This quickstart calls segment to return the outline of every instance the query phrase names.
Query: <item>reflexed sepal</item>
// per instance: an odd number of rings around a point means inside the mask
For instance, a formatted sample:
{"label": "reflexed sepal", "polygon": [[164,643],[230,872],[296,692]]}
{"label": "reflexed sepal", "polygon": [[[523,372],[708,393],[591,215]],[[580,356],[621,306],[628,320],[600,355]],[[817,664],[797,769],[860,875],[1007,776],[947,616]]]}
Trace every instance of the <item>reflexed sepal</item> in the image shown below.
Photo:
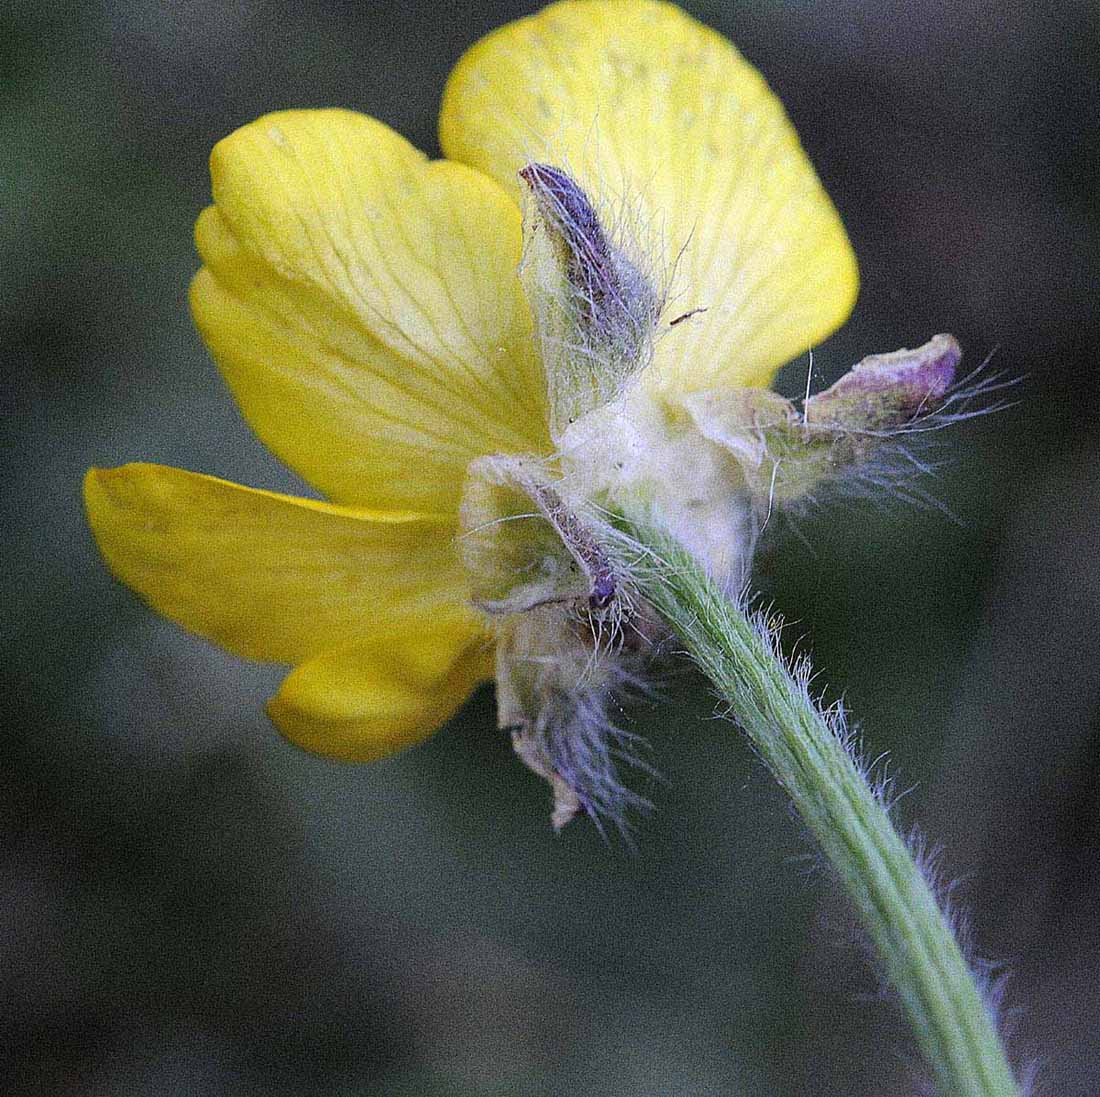
{"label": "reflexed sepal", "polygon": [[868,356],[828,389],[807,399],[804,408],[805,423],[813,427],[829,427],[846,431],[893,431],[939,408],[954,380],[962,355],[957,339],[948,334],[938,334],[920,348]]}
{"label": "reflexed sepal", "polygon": [[524,250],[520,273],[540,338],[550,398],[552,435],[556,438],[574,421],[617,396],[629,378],[647,363],[662,302],[642,270],[610,236],[587,195],[564,170],[543,164],[530,163],[520,173],[530,198],[525,215]]}
{"label": "reflexed sepal", "polygon": [[623,810],[627,805],[645,803],[619,785],[614,759],[629,753],[630,735],[612,726],[606,711],[622,673],[613,656],[596,657],[585,622],[563,605],[547,605],[506,618],[499,626],[497,649],[497,698],[499,726],[510,733],[515,753],[528,767],[551,785],[554,801],[551,823],[558,831],[582,810],[596,821],[605,816],[621,825]]}
{"label": "reflexed sepal", "polygon": [[961,354],[957,341],[951,335],[938,335],[920,348],[867,357],[827,390],[807,399],[801,414],[791,402],[771,391],[750,388],[692,393],[680,399],[701,434],[722,447],[738,461],[757,510],[805,498],[826,481],[853,471],[873,458],[881,447],[922,423],[940,409],[954,379]]}
{"label": "reflexed sepal", "polygon": [[522,613],[544,604],[585,602],[590,610],[605,611],[614,600],[618,585],[615,569],[599,541],[596,525],[565,502],[546,468],[538,459],[500,456],[478,459],[470,465],[461,508],[462,533],[459,541],[464,562],[471,579],[473,600],[482,610],[495,615]]}

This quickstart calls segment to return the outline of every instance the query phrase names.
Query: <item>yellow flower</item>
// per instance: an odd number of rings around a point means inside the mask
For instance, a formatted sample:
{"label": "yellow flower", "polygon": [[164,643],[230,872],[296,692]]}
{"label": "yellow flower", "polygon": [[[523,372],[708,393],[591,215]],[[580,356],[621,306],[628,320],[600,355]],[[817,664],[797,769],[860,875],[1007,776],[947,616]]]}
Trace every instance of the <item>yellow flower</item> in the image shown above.
{"label": "yellow flower", "polygon": [[471,599],[471,581],[456,543],[461,499],[472,461],[496,455],[553,455],[562,442],[551,434],[545,355],[517,269],[523,248],[520,169],[533,162],[564,166],[609,226],[628,220],[664,253],[679,314],[700,310],[654,343],[644,382],[653,406],[698,392],[768,384],[778,367],[833,331],[849,313],[857,290],[857,269],[842,227],[777,100],[731,45],[669,4],[640,0],[566,0],[490,34],[462,57],[446,88],[439,129],[446,160],[431,162],[383,123],[343,110],[288,111],[262,117],[217,144],[211,158],[213,203],[199,218],[195,234],[203,265],[190,290],[194,319],[244,414],[260,439],[332,503],[297,499],[151,464],[88,472],[85,489],[90,523],[110,569],[165,616],[241,655],[295,666],[268,707],[282,733],[307,749],[348,759],[375,759],[423,738],[447,719],[477,682],[492,675],[494,633]]}

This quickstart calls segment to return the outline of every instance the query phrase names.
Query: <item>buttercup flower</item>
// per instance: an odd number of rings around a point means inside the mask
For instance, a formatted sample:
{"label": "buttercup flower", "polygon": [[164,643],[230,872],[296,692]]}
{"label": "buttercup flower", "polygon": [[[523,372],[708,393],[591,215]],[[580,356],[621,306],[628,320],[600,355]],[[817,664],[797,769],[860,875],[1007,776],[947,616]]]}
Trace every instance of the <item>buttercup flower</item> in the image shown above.
{"label": "buttercup flower", "polygon": [[243,413],[262,441],[331,502],[296,499],[166,467],[136,464],[87,474],[87,515],[108,566],[162,614],[240,655],[294,666],[268,708],[282,734],[308,750],[351,760],[377,759],[424,738],[448,718],[478,682],[496,675],[502,725],[512,730],[519,755],[554,785],[557,824],[578,811],[614,810],[616,796],[605,699],[633,670],[611,651],[647,629],[645,609],[629,599],[629,563],[615,546],[611,514],[638,509],[666,526],[729,588],[741,584],[764,503],[804,492],[814,481],[861,456],[863,441],[943,396],[959,354],[949,338],[856,371],[812,415],[765,391],[778,368],[831,333],[848,316],[857,292],[857,267],[842,226],[776,97],[729,43],[667,3],[639,0],[567,0],[492,33],[463,56],[446,86],[439,129],[445,160],[431,162],[378,120],[341,110],[294,110],[264,116],[218,143],[211,157],[213,204],[200,215],[195,234],[203,265],[190,289],[194,318]]}

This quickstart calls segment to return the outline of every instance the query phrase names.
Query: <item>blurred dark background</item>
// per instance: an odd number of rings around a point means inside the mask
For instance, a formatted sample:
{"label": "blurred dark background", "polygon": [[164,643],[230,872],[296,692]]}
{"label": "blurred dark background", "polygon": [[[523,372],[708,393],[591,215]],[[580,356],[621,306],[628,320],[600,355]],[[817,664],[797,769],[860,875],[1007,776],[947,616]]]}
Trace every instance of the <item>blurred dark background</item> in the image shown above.
{"label": "blurred dark background", "polygon": [[[426,746],[373,768],[341,767],[297,753],[270,730],[260,709],[281,671],[241,663],[157,619],[104,571],[83,522],[78,486],[87,465],[151,459],[278,490],[299,488],[244,427],[189,322],[184,293],[195,266],[190,226],[208,198],[207,154],[218,137],[267,110],[341,104],[376,115],[432,153],[442,83],[460,51],[495,25],[539,6],[522,2],[14,1],[0,13],[0,325],[2,329],[4,734],[0,797],[0,1090],[13,1094],[505,1095],[900,1094],[918,1091],[913,1050],[898,1010],[881,991],[845,905],[779,793],[690,671],[671,676],[664,703],[631,711],[666,782],[642,787],[656,803],[631,852],[580,823],[553,837],[544,792],[496,733],[487,689]],[[940,435],[930,505],[841,503],[804,517],[766,546],[757,580],[812,648],[817,668],[860,720],[868,754],[887,753],[904,789],[899,818],[939,845],[982,956],[1005,963],[1016,1053],[1041,1060],[1042,1092],[1070,1096],[1100,1093],[1100,420],[1098,408],[1100,189],[1100,19],[1091,1],[1038,5],[958,0],[700,3],[685,7],[732,38],[780,93],[847,224],[862,266],[863,292],[851,322],[815,354],[817,381],[827,384],[860,357],[954,331],[970,360],[1022,379],[1012,409]],[[804,383],[804,361],[781,379],[792,392]]]}

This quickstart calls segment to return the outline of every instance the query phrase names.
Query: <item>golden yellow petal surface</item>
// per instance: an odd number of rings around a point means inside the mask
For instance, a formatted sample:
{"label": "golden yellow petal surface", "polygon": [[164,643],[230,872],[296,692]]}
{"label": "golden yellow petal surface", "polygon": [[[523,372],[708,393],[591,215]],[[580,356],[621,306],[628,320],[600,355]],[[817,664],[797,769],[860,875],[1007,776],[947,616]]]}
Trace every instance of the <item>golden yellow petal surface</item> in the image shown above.
{"label": "golden yellow petal surface", "polygon": [[[760,75],[727,41],[670,4],[641,0],[566,0],[490,34],[462,57],[447,85],[439,124],[444,154],[486,172],[518,195],[517,171],[532,159],[565,168],[594,200],[604,221],[648,255],[650,270],[667,279],[670,303],[651,376],[654,384],[684,391],[725,384],[768,385],[777,368],[830,334],[849,315],[859,286],[856,262],[838,215],[819,182],[780,103]],[[706,309],[669,329],[669,321],[693,309]]]}
{"label": "golden yellow petal surface", "polygon": [[156,465],[132,464],[113,469],[90,469],[84,484],[88,520],[109,568],[164,616],[238,654],[260,660],[295,663],[342,644],[365,639],[380,630],[419,630],[427,619],[440,620],[469,639],[477,630],[453,543],[454,528],[447,520],[400,513],[375,513],[245,488],[219,479]]}
{"label": "golden yellow petal surface", "polygon": [[340,110],[302,110],[266,115],[218,143],[210,157],[214,204],[199,217],[195,235],[204,266],[194,280],[190,297],[196,322],[249,422],[264,442],[314,486],[342,503],[432,511],[455,510],[466,464],[483,453],[546,450],[544,383],[532,340],[530,315],[516,275],[522,244],[520,214],[514,202],[497,184],[465,166],[429,160],[389,128],[366,116]]}
{"label": "golden yellow petal surface", "polygon": [[373,761],[424,740],[453,714],[478,681],[492,676],[492,661],[485,640],[470,642],[469,633],[437,624],[427,625],[418,633],[407,632],[391,638],[377,637],[369,642],[319,656],[292,671],[268,706],[269,715],[286,738],[307,750],[347,761]]}

